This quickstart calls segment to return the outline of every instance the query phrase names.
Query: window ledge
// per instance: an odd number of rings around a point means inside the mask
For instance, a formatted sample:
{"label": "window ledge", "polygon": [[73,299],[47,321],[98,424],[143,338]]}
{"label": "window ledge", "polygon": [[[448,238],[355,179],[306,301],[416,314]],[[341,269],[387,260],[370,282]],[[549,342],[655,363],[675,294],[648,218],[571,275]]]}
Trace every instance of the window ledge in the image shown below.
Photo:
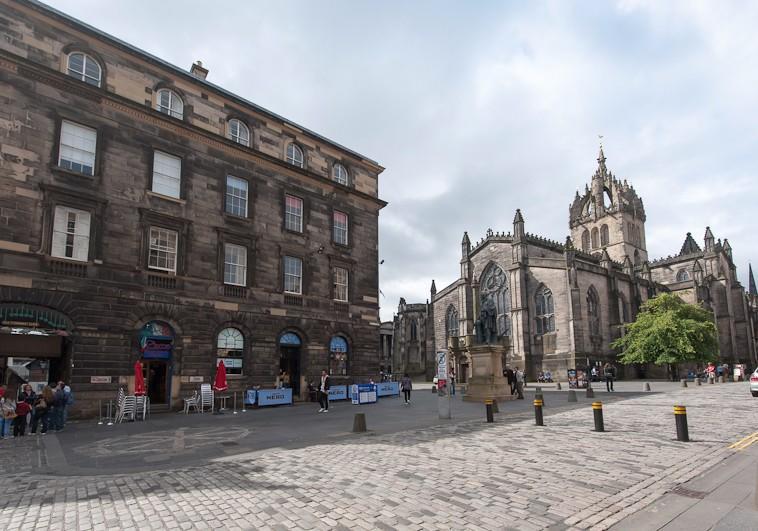
{"label": "window ledge", "polygon": [[150,190],[147,190],[146,193],[148,196],[176,203],[182,205],[186,205],[186,200],[169,196],[154,192]]}
{"label": "window ledge", "polygon": [[51,165],[50,168],[52,172],[64,175],[69,176],[86,179],[93,180],[97,177],[97,174],[94,175],[90,174],[86,174],[78,172],[56,165]]}
{"label": "window ledge", "polygon": [[252,218],[248,216],[240,216],[223,211],[222,213],[224,220],[236,223],[243,223],[248,224],[253,222]]}
{"label": "window ledge", "polygon": [[301,237],[305,235],[305,232],[303,231],[298,231],[284,227],[284,231],[287,233],[299,236],[301,236]]}

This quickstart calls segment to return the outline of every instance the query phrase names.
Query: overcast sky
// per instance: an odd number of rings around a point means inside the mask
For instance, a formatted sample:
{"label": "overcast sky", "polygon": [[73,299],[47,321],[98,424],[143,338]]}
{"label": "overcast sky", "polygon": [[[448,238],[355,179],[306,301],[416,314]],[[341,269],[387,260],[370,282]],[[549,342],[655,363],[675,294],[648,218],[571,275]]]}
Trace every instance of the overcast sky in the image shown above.
{"label": "overcast sky", "polygon": [[185,69],[199,58],[210,71],[209,80],[370,157],[387,168],[380,178],[380,196],[390,204],[380,214],[380,277],[382,320],[390,320],[401,295],[411,302],[426,302],[433,277],[440,290],[459,276],[460,242],[464,229],[477,241],[489,227],[496,231],[511,231],[515,209],[521,207],[528,231],[562,242],[568,233],[568,208],[577,189],[583,189],[597,166],[598,135],[602,134],[609,169],[632,184],[645,202],[648,252],[654,258],[677,254],[689,230],[700,245],[707,224],[718,238],[729,238],[740,278],[746,287],[748,262],[758,262],[754,241],[758,151],[756,121],[758,97],[758,3],[641,0],[556,2],[330,1],[161,1],[47,0],[51,5]]}

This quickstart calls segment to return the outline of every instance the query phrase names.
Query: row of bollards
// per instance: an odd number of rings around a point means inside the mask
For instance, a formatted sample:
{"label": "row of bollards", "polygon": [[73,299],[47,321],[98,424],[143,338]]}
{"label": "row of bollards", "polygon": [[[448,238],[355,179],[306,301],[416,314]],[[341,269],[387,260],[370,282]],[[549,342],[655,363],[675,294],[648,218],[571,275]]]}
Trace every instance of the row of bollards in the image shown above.
{"label": "row of bollards", "polygon": [[[674,409],[677,437],[678,441],[685,442],[689,441],[688,427],[685,406],[675,405]],[[594,426],[594,432],[605,432],[602,401],[596,401],[592,403]],[[534,408],[535,426],[544,426],[544,416],[543,412],[544,400],[541,392],[535,394],[535,398],[533,402]],[[485,400],[486,414],[486,423],[494,423],[493,408],[494,399]],[[573,401],[576,401],[575,393]],[[572,401],[570,397],[568,401]]]}

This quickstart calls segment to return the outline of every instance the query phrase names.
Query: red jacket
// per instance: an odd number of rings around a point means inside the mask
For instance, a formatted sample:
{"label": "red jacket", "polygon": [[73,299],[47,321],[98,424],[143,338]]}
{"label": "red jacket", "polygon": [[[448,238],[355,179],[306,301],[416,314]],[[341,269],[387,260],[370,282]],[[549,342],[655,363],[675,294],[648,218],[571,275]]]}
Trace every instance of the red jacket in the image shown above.
{"label": "red jacket", "polygon": [[19,416],[26,416],[31,410],[31,406],[26,402],[18,402],[16,408],[16,414]]}

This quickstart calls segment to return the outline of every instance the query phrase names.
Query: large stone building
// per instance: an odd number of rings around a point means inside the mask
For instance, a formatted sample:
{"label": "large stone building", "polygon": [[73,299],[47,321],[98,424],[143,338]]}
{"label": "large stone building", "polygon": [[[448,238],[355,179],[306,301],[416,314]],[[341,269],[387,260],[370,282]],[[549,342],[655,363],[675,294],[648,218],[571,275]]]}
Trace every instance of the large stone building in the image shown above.
{"label": "large stone building", "polygon": [[[752,274],[749,294],[738,281],[729,240],[716,240],[710,228],[706,228],[702,248],[688,232],[677,255],[650,261],[646,250],[644,205],[631,185],[616,178],[606,167],[606,159],[601,148],[596,172],[582,195],[578,191],[571,205],[569,220],[570,235],[563,244],[527,233],[525,219],[517,210],[511,233],[487,231],[486,236],[473,246],[465,233],[461,247],[460,278],[438,292],[433,284],[427,325],[433,336],[433,344],[420,359],[433,360],[432,351],[449,349],[455,357],[459,378],[464,380],[470,369],[467,352],[476,319],[485,304],[496,310],[499,341],[506,347],[505,365],[525,367],[532,378],[540,369],[549,369],[565,378],[566,371],[615,360],[616,353],[610,344],[621,335],[625,323],[633,322],[642,303],[660,292],[672,292],[691,303],[699,302],[713,311],[718,330],[720,357],[724,362],[756,364],[758,300]],[[666,376],[659,367],[628,367],[623,376]],[[429,374],[431,367],[406,364],[416,374]],[[401,349],[396,349],[395,358],[410,359]]]}
{"label": "large stone building", "polygon": [[229,373],[230,391],[242,391],[254,385],[271,386],[280,370],[288,371],[297,397],[306,394],[306,384],[327,367],[338,381],[363,380],[379,373],[378,262],[378,211],[386,204],[378,198],[380,164],[206,81],[208,71],[199,61],[187,72],[35,1],[0,0],[0,155],[0,372],[6,381],[19,377],[43,382],[63,378],[73,384],[81,410],[115,396],[118,386],[132,386],[135,361],[143,360],[153,407],[179,406],[181,397],[212,377],[218,360],[223,360]]}

